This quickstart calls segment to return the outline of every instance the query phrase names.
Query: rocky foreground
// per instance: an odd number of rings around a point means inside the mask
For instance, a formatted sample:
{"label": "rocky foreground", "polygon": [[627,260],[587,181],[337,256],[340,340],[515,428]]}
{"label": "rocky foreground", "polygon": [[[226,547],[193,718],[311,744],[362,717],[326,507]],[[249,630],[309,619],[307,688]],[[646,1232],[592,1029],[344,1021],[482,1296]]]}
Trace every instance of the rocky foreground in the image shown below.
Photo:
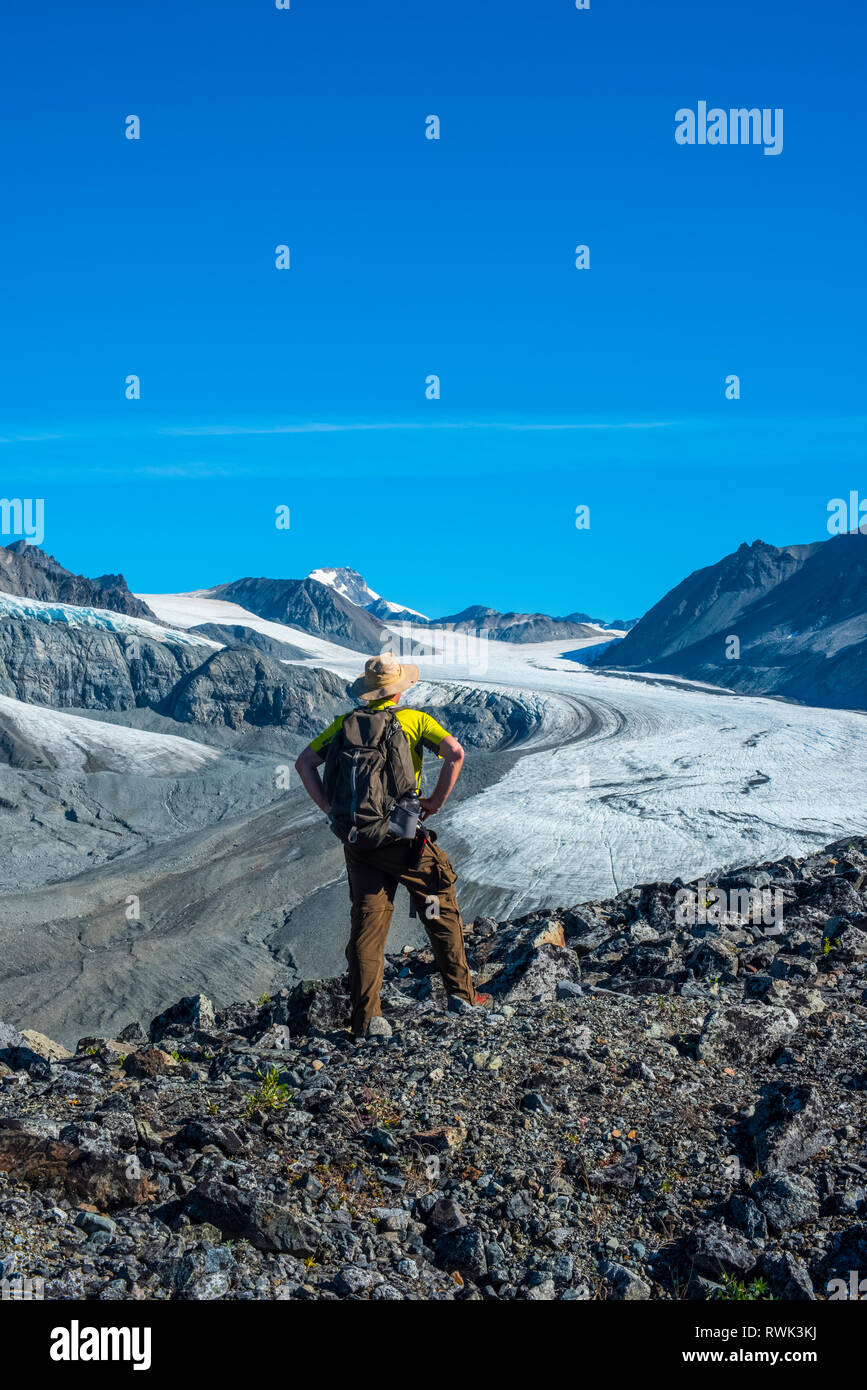
{"label": "rocky foreground", "polygon": [[853,838],[812,856],[736,871],[684,898],[682,883],[637,886],[609,900],[503,923],[481,918],[467,932],[468,955],[490,1005],[447,1009],[428,951],[409,951],[387,963],[382,1035],[356,1043],[344,1030],[346,999],[341,981],[310,982],[270,998],[215,1011],[203,995],[182,999],[144,1028],[133,1022],[116,1038],[82,1038],[74,1055],[40,1034],[0,1027],[0,1277],[43,1277],[45,1297],[65,1299],[811,1299],[846,1296],[867,1273],[867,838]]}

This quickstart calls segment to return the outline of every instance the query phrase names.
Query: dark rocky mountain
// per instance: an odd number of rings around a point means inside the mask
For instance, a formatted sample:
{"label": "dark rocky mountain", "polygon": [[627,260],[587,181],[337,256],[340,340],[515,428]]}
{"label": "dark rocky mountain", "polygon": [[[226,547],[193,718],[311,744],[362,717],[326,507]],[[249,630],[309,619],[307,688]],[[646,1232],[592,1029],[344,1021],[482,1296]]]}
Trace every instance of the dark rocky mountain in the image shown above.
{"label": "dark rocky mountain", "polygon": [[279,660],[306,660],[309,654],[300,648],[274,638],[242,624],[203,623],[190,628],[190,632],[197,633],[228,646],[247,646]]}
{"label": "dark rocky mountain", "polygon": [[232,647],[215,652],[196,669],[180,680],[162,706],[162,712],[183,723],[222,725],[238,730],[246,725],[288,727],[295,732],[310,735],[320,732],[341,712],[352,706],[345,681],[323,669],[284,665],[265,654],[246,647]]}
{"label": "dark rocky mountain", "polygon": [[[830,844],[823,853],[735,870],[716,884],[726,893],[759,893],[715,922],[684,922],[682,881],[635,886],[610,899],[501,922],[482,916],[467,931],[467,957],[490,1006],[446,1001],[429,948],[408,949],[387,959],[379,1033],[358,1042],[346,1035],[346,978],[278,984],[254,1003],[191,994],[131,1020],[126,997],[94,999],[94,1015],[120,1013],[114,1032],[97,1025],[55,1042],[18,1009],[0,1025],[0,1171],[6,1276],[40,1276],[51,1300],[454,1300],[539,1301],[767,1299],[804,1302],[849,1296],[851,1272],[867,1269],[867,1208],[863,1140],[867,1121],[865,993],[867,974],[867,838]],[[777,935],[769,933],[761,893],[780,895]],[[688,886],[704,902],[707,885]]]}
{"label": "dark rocky mountain", "polygon": [[[867,535],[854,532],[812,544],[776,548],[762,541],[745,544],[716,564],[693,573],[655,605],[617,646],[606,652],[605,665],[675,674],[750,693],[776,694],[810,704],[841,708],[867,708]],[[735,636],[740,642],[740,657],[727,659],[727,640]]]}
{"label": "dark rocky mountain", "polygon": [[571,618],[553,618],[547,615],[536,613],[499,612],[481,605],[473,605],[455,614],[431,620],[431,626],[464,632],[476,632],[484,628],[499,640],[517,643],[547,641],[561,638],[576,639],[598,635],[589,621],[575,621]]}
{"label": "dark rocky mountain", "polygon": [[37,600],[100,608],[155,621],[155,616],[147,605],[130,592],[122,575],[104,575],[91,580],[68,571],[51,556],[21,539],[6,547],[0,547],[0,591]]}
{"label": "dark rocky mountain", "polygon": [[368,654],[379,651],[383,645],[385,629],[382,622],[329,586],[312,579],[288,580],[261,578],[246,578],[213,588],[207,597],[224,599],[238,604],[262,618],[288,625]]}
{"label": "dark rocky mountain", "polygon": [[333,589],[350,602],[366,610],[386,623],[395,620],[410,621],[424,625],[428,620],[424,615],[388,600],[371,589],[362,575],[356,570],[346,567],[326,567],[313,570],[307,577]]}

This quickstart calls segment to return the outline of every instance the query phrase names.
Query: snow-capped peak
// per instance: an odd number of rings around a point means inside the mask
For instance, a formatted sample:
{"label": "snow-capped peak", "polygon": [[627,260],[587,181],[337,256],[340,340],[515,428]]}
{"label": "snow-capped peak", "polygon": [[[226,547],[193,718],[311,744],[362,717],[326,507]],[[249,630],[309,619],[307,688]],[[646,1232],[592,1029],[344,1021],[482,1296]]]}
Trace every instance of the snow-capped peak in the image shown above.
{"label": "snow-capped peak", "polygon": [[336,568],[323,567],[310,572],[307,577],[319,583],[330,587],[351,602],[370,611],[377,617],[385,619],[389,617],[415,617],[427,621],[425,615],[404,605],[384,598],[370,588],[365,579],[356,571],[348,567]]}
{"label": "snow-capped peak", "polygon": [[370,588],[363,577],[356,571],[348,567],[336,568],[325,567],[312,570],[307,577],[334,590],[353,603],[361,607],[365,607],[379,599],[380,595]]}

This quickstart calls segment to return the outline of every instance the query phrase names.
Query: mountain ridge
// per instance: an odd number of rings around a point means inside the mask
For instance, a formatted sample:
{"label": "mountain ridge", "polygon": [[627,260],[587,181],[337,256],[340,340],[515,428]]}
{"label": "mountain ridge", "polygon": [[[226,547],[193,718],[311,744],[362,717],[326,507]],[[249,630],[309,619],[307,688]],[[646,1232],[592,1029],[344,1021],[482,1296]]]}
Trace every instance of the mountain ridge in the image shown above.
{"label": "mountain ridge", "polygon": [[459,632],[474,632],[483,629],[498,640],[519,643],[562,639],[574,639],[591,637],[602,631],[592,620],[577,621],[571,618],[557,618],[541,613],[503,612],[477,604],[455,613],[431,621],[431,626]]}
{"label": "mountain ridge", "polygon": [[66,569],[51,555],[26,541],[19,540],[6,547],[0,546],[0,590],[19,597],[97,607],[155,621],[155,616],[147,605],[130,592],[122,574],[108,574],[89,579]]}
{"label": "mountain ridge", "polygon": [[618,645],[600,658],[600,664],[630,670],[672,673],[753,694],[774,694],[830,708],[867,708],[867,535],[854,531],[819,542],[776,547],[760,540],[743,544],[716,563],[693,572],[660,599]]}
{"label": "mountain ridge", "polygon": [[338,639],[354,650],[367,653],[380,650],[384,641],[396,636],[388,631],[376,617],[332,587],[309,578],[301,580],[247,577],[216,586],[206,592],[209,597],[224,599],[236,603],[265,620],[279,622],[316,636]]}

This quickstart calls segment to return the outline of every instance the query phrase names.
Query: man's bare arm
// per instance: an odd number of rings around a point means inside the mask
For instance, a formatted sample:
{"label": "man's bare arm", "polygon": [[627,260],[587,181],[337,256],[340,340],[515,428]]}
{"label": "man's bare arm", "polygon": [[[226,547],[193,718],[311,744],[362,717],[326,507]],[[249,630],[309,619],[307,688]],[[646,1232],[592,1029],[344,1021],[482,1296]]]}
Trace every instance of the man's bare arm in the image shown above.
{"label": "man's bare arm", "polygon": [[464,759],[464,749],[457,740],[447,734],[440,742],[438,752],[442,760],[442,764],[436,786],[432,795],[421,800],[423,819],[434,814],[442,809],[459,777]]}
{"label": "man's bare arm", "polygon": [[309,746],[301,752],[295,764],[295,768],[307,792],[321,810],[327,815],[330,809],[329,803],[318,770],[325,760]]}

